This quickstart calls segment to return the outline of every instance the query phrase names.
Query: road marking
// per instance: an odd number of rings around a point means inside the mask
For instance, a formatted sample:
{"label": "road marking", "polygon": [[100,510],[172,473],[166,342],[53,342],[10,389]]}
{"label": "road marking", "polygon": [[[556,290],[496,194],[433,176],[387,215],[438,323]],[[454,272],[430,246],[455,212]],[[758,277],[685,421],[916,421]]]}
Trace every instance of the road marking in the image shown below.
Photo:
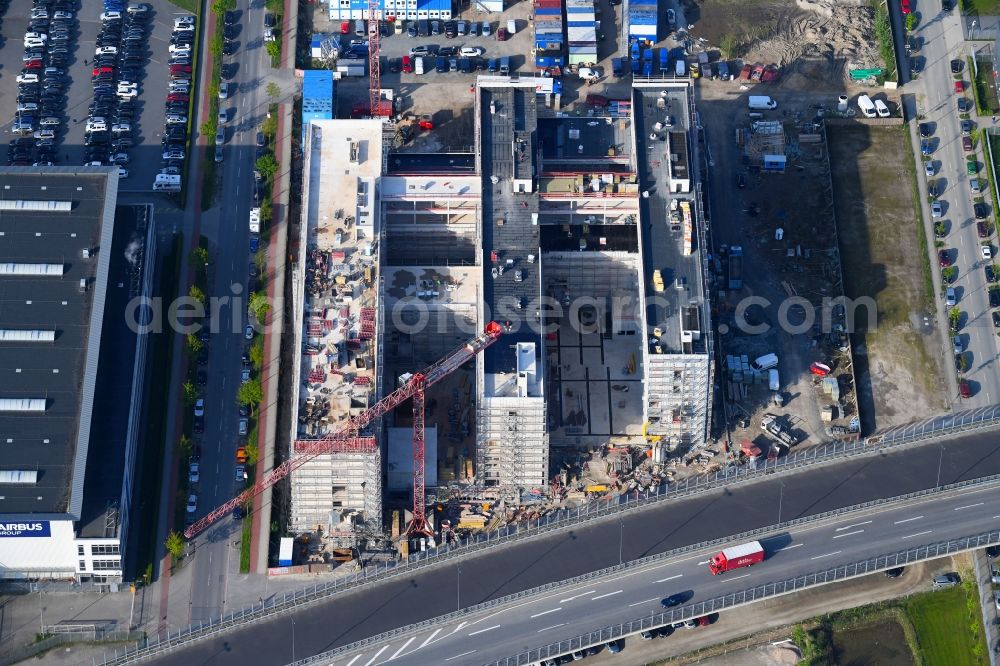
{"label": "road marking", "polygon": [[869,520],[859,523],[853,524],[848,526],[837,528],[835,531],[839,532],[856,527],[863,526],[861,525],[871,524],[874,520]]}
{"label": "road marking", "polygon": [[842,552],[843,551],[836,551],[834,552],[828,553],[823,555],[812,557],[811,560],[814,560],[836,555]]}
{"label": "road marking", "polygon": [[730,580],[736,580],[747,577],[751,575],[752,574],[748,573],[732,578],[727,579]]}
{"label": "road marking", "polygon": [[623,590],[619,590],[614,592],[608,593],[591,598],[591,601],[597,600],[612,596],[619,594],[623,592]]}
{"label": "road marking", "polygon": [[442,629],[438,628],[420,645],[418,649],[425,647]]}
{"label": "road marking", "polygon": [[397,650],[389,659],[390,661],[397,658],[401,652],[407,648],[416,638],[416,636],[412,637]]}
{"label": "road marking", "polygon": [[921,519],[925,516],[920,515],[922,516],[917,516],[915,517],[897,521],[894,522],[895,525],[901,524]]}
{"label": "road marking", "polygon": [[805,544],[800,543],[788,546],[778,549],[774,551],[775,553],[784,551],[792,549],[803,546]]}
{"label": "road marking", "polygon": [[840,538],[862,533],[865,531],[863,530],[857,530],[855,531],[836,535],[831,538],[835,539]]}
{"label": "road marking", "polygon": [[475,631],[468,634],[470,637],[475,635],[487,632],[500,627],[502,625],[494,625],[494,626],[487,628]]}
{"label": "road marking", "polygon": [[531,620],[532,619],[562,610],[561,606],[556,608],[552,609],[533,615],[530,616]]}
{"label": "road marking", "polygon": [[956,507],[952,510],[956,511],[981,506],[985,504],[985,502],[979,502],[979,503],[968,505],[957,507]]}
{"label": "road marking", "polygon": [[357,655],[345,666],[352,666],[356,661],[362,657],[362,655]]}
{"label": "road marking", "polygon": [[697,565],[700,566],[705,565],[712,561],[710,560],[704,560],[706,561],[698,562]]}
{"label": "road marking", "polygon": [[565,599],[561,599],[559,603],[565,603],[576,599],[577,598],[592,594],[597,590],[593,590],[593,589],[586,592],[581,593]]}
{"label": "road marking", "polygon": [[682,577],[683,574],[679,574],[672,576],[654,581],[654,582],[659,583],[665,582],[676,579],[677,578]]}
{"label": "road marking", "polygon": [[650,602],[659,600],[660,598],[661,597],[657,597],[653,598],[642,601],[629,604],[629,607],[633,607],[639,605],[645,604]]}
{"label": "road marking", "polygon": [[931,530],[927,530],[922,532],[909,535],[902,537],[903,540],[908,539],[924,535],[929,534],[933,531]]}
{"label": "road marking", "polygon": [[554,625],[539,630],[535,633],[540,633],[546,631],[560,627],[565,625],[567,623],[559,623],[561,624]]}
{"label": "road marking", "polygon": [[371,666],[375,661],[384,651],[388,649],[389,646],[383,646],[364,666]]}
{"label": "road marking", "polygon": [[446,657],[445,661],[450,661],[465,656],[472,654],[476,652],[476,650],[472,650],[467,652],[447,658]]}

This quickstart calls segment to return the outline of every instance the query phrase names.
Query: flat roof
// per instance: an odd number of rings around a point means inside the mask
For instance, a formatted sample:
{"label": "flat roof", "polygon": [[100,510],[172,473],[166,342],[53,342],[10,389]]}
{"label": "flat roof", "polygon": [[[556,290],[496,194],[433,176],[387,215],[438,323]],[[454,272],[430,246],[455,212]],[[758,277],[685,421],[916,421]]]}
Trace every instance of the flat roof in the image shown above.
{"label": "flat roof", "polygon": [[[11,167],[0,168],[0,263],[17,265],[21,274],[0,274],[0,309],[3,313],[1,327],[9,331],[55,331],[52,342],[0,341],[0,399],[44,399],[43,411],[0,411],[0,470],[31,470],[39,472],[35,485],[0,485],[0,514],[80,513],[83,505],[84,479],[90,445],[91,426],[114,226],[113,218],[118,182],[110,167],[49,167],[44,169]],[[60,268],[45,275],[28,266],[47,263]],[[70,202],[69,210],[61,210],[44,202]],[[83,258],[83,250],[90,251],[90,258]]]}

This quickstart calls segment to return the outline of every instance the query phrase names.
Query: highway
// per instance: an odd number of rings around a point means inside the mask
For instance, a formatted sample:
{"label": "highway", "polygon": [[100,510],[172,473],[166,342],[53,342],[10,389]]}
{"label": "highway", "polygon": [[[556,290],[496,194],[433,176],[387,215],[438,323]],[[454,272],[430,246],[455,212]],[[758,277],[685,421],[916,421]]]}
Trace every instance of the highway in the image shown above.
{"label": "highway", "polygon": [[[396,628],[554,581],[564,580],[626,561],[630,561],[688,545],[876,499],[892,497],[939,485],[1000,473],[1000,440],[994,432],[985,431],[922,447],[896,451],[713,492],[623,515],[621,522],[616,519],[551,534],[471,556],[461,562],[461,573],[455,564],[425,569],[310,605],[304,609],[198,642],[155,660],[159,663],[282,664],[292,660],[292,642],[299,659]],[[866,543],[878,536],[866,531]]]}
{"label": "highway", "polygon": [[[958,270],[958,279],[953,283],[958,297],[957,305],[963,313],[960,334],[969,358],[969,369],[963,376],[969,381],[973,394],[970,399],[960,400],[956,389],[950,391],[955,409],[989,405],[1000,401],[1000,376],[997,365],[996,330],[992,323],[984,267],[976,225],[957,106],[959,95],[955,93],[953,75],[950,68],[951,59],[959,58],[962,62],[967,98],[975,116],[966,46],[960,25],[958,11],[941,13],[939,4],[925,15],[915,33],[924,42],[919,54],[925,65],[917,80],[907,84],[905,90],[924,93],[917,97],[917,111],[924,116],[921,122],[930,123],[934,128],[932,161],[935,167],[935,176],[947,229],[943,247]],[[988,177],[981,148],[977,156],[981,168],[979,178]],[[941,295],[939,302],[941,315],[947,322],[947,309]],[[999,252],[995,232],[991,237],[993,252]],[[921,203],[926,220],[931,217],[925,200]],[[990,124],[990,118],[983,118],[978,125]],[[931,259],[933,270],[938,270],[935,256]],[[945,340],[947,348],[952,349],[951,340]],[[919,173],[918,178],[925,179],[924,173]]]}
{"label": "highway", "polygon": [[[327,663],[377,666],[381,664],[484,664],[557,641],[660,612],[662,598],[680,594],[685,605],[746,590],[753,587],[860,561],[876,554],[896,552],[921,544],[974,534],[1000,521],[1000,483],[966,489],[943,496],[928,497],[873,511],[851,513],[839,519],[793,528],[761,540],[767,556],[763,563],[712,577],[706,563],[719,548],[712,548],[518,600],[345,655]],[[718,621],[727,621],[724,612]]]}
{"label": "highway", "polygon": [[[227,304],[213,317],[207,371],[205,432],[201,439],[201,480],[199,486],[198,518],[230,499],[237,487],[235,477],[235,452],[238,436],[239,408],[236,402],[236,390],[240,383],[241,361],[247,345],[243,331],[246,321],[247,288],[250,264],[248,218],[253,202],[253,176],[256,154],[255,137],[267,109],[261,79],[267,66],[262,37],[264,3],[239,0],[239,49],[231,56],[223,56],[224,64],[236,64],[238,69],[231,79],[229,99],[220,100],[220,109],[229,109],[223,162],[220,166],[222,177],[216,210],[203,213],[201,234],[209,239],[211,296],[233,298],[232,305]],[[226,517],[195,540],[190,606],[192,624],[215,617],[231,609],[226,606],[226,595],[231,574],[238,573],[241,530],[241,522]],[[214,137],[208,137],[208,155],[214,154]]]}

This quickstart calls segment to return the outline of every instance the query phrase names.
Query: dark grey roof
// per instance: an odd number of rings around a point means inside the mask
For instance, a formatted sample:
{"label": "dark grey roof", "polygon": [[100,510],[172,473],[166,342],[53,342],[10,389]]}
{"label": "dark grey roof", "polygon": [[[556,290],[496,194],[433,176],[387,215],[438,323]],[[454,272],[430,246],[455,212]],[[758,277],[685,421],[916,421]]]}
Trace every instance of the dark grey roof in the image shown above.
{"label": "dark grey roof", "polygon": [[[118,177],[109,178],[112,168],[45,168],[0,168],[0,201],[71,201],[70,211],[40,212],[0,209],[0,263],[36,264],[41,263],[61,264],[62,276],[0,275],[0,327],[7,330],[55,330],[55,342],[0,342],[0,398],[44,398],[46,410],[36,413],[0,411],[0,470],[38,470],[37,485],[0,485],[0,514],[55,513],[78,515],[83,503],[83,483],[88,451],[93,400],[102,325]],[[82,257],[84,248],[92,251],[89,260]],[[80,280],[86,280],[86,289],[81,291]]]}
{"label": "dark grey roof", "polygon": [[[529,326],[527,317],[534,312],[528,305],[540,297],[539,248],[539,226],[533,223],[532,215],[538,213],[538,192],[512,194],[511,178],[528,179],[533,177],[536,137],[536,93],[532,87],[485,88],[481,88],[481,152],[483,179],[483,246],[488,260],[484,263],[484,299],[488,315],[502,324],[509,324],[511,328],[497,343],[485,350],[485,368],[488,373],[515,372],[517,367],[515,349],[517,343],[529,341],[540,342],[540,334]],[[513,263],[499,277],[493,278],[491,272],[494,265],[489,259],[489,252],[496,250],[499,264],[505,264],[509,258]],[[496,113],[490,113],[490,102],[495,102]],[[516,271],[521,271],[522,280],[516,281]],[[535,263],[529,263],[528,255],[535,255]],[[493,175],[500,179],[496,185],[491,182]],[[538,344],[535,352],[540,356],[542,345]],[[524,309],[515,309],[519,299]],[[502,218],[503,225],[496,224]]]}

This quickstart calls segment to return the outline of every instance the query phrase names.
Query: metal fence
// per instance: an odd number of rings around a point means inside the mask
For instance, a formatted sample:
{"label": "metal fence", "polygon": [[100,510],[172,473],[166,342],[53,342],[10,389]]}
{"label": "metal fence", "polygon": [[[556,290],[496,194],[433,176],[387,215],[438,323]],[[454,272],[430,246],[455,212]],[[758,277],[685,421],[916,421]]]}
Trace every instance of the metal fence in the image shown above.
{"label": "metal fence", "polygon": [[[983,485],[1000,484],[1000,474],[987,477],[916,492],[892,498],[872,501],[784,522],[778,525],[760,528],[738,534],[686,546],[663,553],[588,573],[566,580],[547,584],[460,610],[441,616],[392,630],[346,645],[298,662],[296,664],[309,664],[320,663],[373,645],[421,631],[428,628],[471,616],[514,601],[559,589],[569,587],[614,574],[637,569],[682,555],[731,543],[756,539],[797,526],[821,522],[847,514],[933,495],[942,495],[954,490]],[[658,616],[645,616],[644,625],[619,636],[707,614],[738,604],[732,603],[727,606],[705,606],[717,602],[711,600],[659,614],[667,619],[651,625],[650,620]],[[877,567],[860,570],[850,575],[860,575],[899,565],[890,562]],[[764,596],[787,593],[799,588],[774,588],[780,590]],[[745,598],[739,603],[749,603],[765,597],[759,595]],[[587,643],[584,647],[616,638],[616,636]],[[839,579],[833,578],[820,580],[812,584],[819,584]],[[864,562],[881,561],[888,556],[880,556]],[[541,654],[543,658],[564,653]],[[580,649],[578,644],[566,651]],[[1000,533],[992,532],[997,538],[1000,542]]]}
{"label": "metal fence", "polygon": [[[60,631],[55,635],[50,636],[29,645],[23,646],[0,654],[0,666],[15,664],[58,646],[84,642],[97,643],[112,642],[134,642],[139,641],[146,635],[141,631],[101,631],[93,629],[84,629],[83,631],[77,632]],[[50,632],[60,625],[45,628]]]}
{"label": "metal fence", "polygon": [[932,439],[1000,426],[1000,405],[928,419],[919,423],[891,429],[863,440],[834,441],[773,460],[761,460],[755,465],[729,465],[715,473],[692,477],[652,492],[619,496],[606,501],[591,502],[573,509],[557,511],[527,523],[514,524],[470,538],[462,542],[415,554],[405,560],[367,566],[359,573],[278,596],[219,618],[187,627],[137,646],[127,654],[113,657],[108,663],[125,663],[163,652],[244,624],[258,621],[267,615],[289,611],[324,599],[332,595],[400,576],[410,576],[416,570],[458,559],[479,551],[531,538],[557,530],[575,528],[588,522],[639,510],[657,503],[695,495],[728,485],[751,482],[809,467],[916,445]]}

